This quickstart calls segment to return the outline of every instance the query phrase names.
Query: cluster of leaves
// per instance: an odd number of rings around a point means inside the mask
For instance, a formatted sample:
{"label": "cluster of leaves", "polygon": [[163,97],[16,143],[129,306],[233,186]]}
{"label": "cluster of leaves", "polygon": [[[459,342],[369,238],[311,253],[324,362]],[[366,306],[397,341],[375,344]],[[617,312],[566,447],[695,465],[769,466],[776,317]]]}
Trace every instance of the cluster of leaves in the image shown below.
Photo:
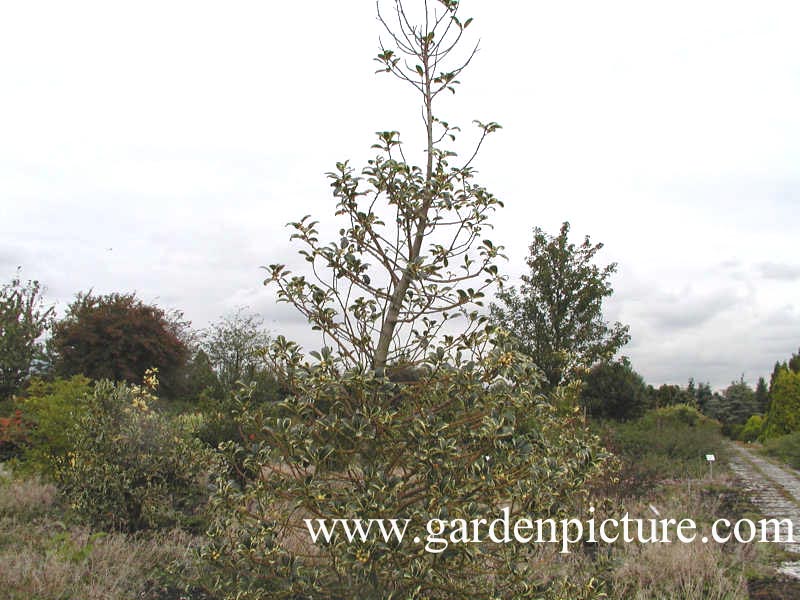
{"label": "cluster of leaves", "polygon": [[[286,416],[265,419],[244,407],[239,416],[252,439],[245,445],[227,444],[229,474],[219,477],[214,502],[216,518],[210,532],[212,542],[204,552],[211,585],[224,595],[240,598],[469,598],[478,588],[489,598],[533,598],[547,577],[526,560],[526,547],[519,544],[457,544],[438,555],[409,542],[429,518],[485,518],[509,506],[513,515],[559,516],[581,499],[589,480],[602,474],[606,456],[595,437],[583,428],[578,414],[562,415],[537,391],[537,369],[524,355],[496,349],[479,364],[468,362],[447,363],[442,352],[431,355],[416,384],[400,384],[354,371],[342,372],[330,353],[313,365],[306,364],[295,345],[278,341],[273,349],[286,364],[293,394],[281,404]],[[303,518],[410,518],[408,539],[402,546],[377,538],[352,544],[340,536],[328,543],[312,545]]]}
{"label": "cluster of leaves", "polygon": [[[151,408],[155,398],[147,388],[100,380],[86,399],[85,410],[70,433],[70,449],[64,460],[58,463],[55,475],[60,487],[76,512],[98,527],[127,531],[178,525],[190,527],[196,524],[196,511],[203,495],[198,479],[201,469],[206,466],[207,454],[199,440],[185,438],[173,423]],[[146,383],[154,384],[152,378],[146,377]]]}

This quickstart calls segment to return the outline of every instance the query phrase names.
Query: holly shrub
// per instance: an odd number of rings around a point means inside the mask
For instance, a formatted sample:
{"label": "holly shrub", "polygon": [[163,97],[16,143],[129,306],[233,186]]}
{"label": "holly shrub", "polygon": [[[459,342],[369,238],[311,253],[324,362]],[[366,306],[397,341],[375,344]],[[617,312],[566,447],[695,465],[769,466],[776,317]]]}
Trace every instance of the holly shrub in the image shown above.
{"label": "holly shrub", "polygon": [[[102,528],[126,531],[175,526],[198,527],[201,523],[198,516],[204,491],[199,482],[199,477],[208,460],[208,452],[200,441],[187,436],[179,426],[151,408],[155,398],[146,387],[102,381],[96,384],[93,392],[87,399],[86,411],[72,431],[72,449],[57,470],[57,480],[74,510],[94,525]],[[155,383],[152,374],[144,380],[153,387]]]}
{"label": "holly shrub", "polygon": [[[497,350],[478,364],[457,359],[451,365],[442,353],[433,353],[415,382],[399,384],[369,374],[340,371],[330,353],[323,353],[316,364],[307,364],[295,344],[281,340],[272,347],[277,362],[282,362],[291,396],[282,402],[283,416],[266,417],[242,403],[238,415],[243,430],[252,432],[244,444],[229,442],[221,446],[225,456],[216,474],[217,491],[212,498],[213,517],[209,545],[202,551],[208,589],[223,597],[242,599],[427,598],[431,599],[474,598],[477,591],[485,598],[538,598],[548,583],[548,573],[538,572],[527,544],[451,544],[441,553],[424,551],[428,519],[494,519],[507,507],[512,517],[565,517],[584,497],[590,479],[603,475],[607,456],[575,410],[563,415],[537,389],[538,371],[523,355]],[[411,519],[402,545],[373,535],[367,542],[349,542],[340,534],[327,543],[312,544],[304,518]],[[418,535],[424,543],[411,542]]]}

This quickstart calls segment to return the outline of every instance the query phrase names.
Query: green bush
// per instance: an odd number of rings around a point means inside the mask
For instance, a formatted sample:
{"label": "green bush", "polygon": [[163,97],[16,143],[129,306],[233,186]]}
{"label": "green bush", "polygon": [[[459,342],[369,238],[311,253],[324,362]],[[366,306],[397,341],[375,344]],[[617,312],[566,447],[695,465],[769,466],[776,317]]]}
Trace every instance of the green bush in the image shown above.
{"label": "green bush", "polygon": [[[340,373],[329,359],[308,367],[297,357],[288,371],[294,393],[281,404],[288,417],[263,418],[243,404],[237,416],[244,429],[256,432],[248,443],[223,445],[228,470],[216,472],[218,489],[212,501],[214,516],[209,545],[203,553],[210,588],[227,598],[471,598],[478,589],[484,597],[536,598],[548,577],[527,560],[525,544],[454,544],[443,553],[430,553],[411,541],[416,533],[425,540],[424,524],[431,518],[471,520],[497,514],[512,501],[512,517],[566,515],[583,496],[588,481],[603,474],[606,455],[582,423],[579,410],[561,415],[536,389],[535,367],[521,355],[499,352],[481,363],[452,366],[433,362],[417,382],[400,384],[356,372]],[[312,518],[384,518],[411,519],[406,540],[402,545],[376,537],[366,542],[349,543],[342,535],[328,543],[312,544],[303,519]]]}
{"label": "green bush", "polygon": [[649,407],[650,400],[644,380],[632,367],[627,359],[617,362],[599,363],[590,370],[585,379],[580,395],[580,401],[590,415],[597,418],[612,419],[619,421],[625,421],[641,417]]}
{"label": "green bush", "polygon": [[143,387],[100,381],[88,398],[85,412],[71,433],[72,449],[57,471],[57,481],[75,511],[94,525],[102,528],[130,531],[152,528],[178,526],[190,527],[198,525],[196,514],[202,498],[202,490],[198,480],[199,474],[206,462],[207,454],[198,440],[187,438],[176,423],[151,409],[154,397]]}
{"label": "green bush", "polygon": [[779,437],[770,439],[764,442],[764,452],[768,455],[776,458],[796,469],[800,469],[800,432],[795,432]]}
{"label": "green bush", "polygon": [[757,414],[751,416],[747,421],[739,433],[738,439],[742,441],[749,442],[756,441],[761,433],[764,422],[763,416]]}
{"label": "green bush", "polygon": [[56,379],[52,382],[36,379],[31,381],[23,397],[16,399],[17,405],[31,425],[27,444],[22,455],[23,461],[21,465],[24,469],[40,473],[52,478],[67,456],[73,449],[70,436],[77,424],[85,414],[88,396],[91,391],[90,380],[80,375],[76,375],[69,379]]}
{"label": "green bush", "polygon": [[638,420],[620,424],[605,423],[605,434],[608,446],[620,456],[625,466],[624,473],[627,489],[637,492],[649,489],[655,481],[688,477],[701,477],[705,475],[707,468],[704,458],[706,454],[724,454],[724,447],[719,423],[704,416],[691,406],[680,404],[650,411]]}
{"label": "green bush", "polygon": [[668,423],[683,424],[690,427],[694,427],[701,423],[709,423],[708,419],[701,414],[696,407],[683,403],[678,403],[654,410],[649,413],[646,420],[654,420],[660,423]]}

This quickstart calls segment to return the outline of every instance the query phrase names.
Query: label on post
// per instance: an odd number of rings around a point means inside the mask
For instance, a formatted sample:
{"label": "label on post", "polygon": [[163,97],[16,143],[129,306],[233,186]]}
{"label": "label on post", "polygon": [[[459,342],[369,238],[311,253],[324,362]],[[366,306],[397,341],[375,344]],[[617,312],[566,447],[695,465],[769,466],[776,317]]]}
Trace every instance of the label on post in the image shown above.
{"label": "label on post", "polygon": [[704,456],[708,462],[712,462],[716,460],[714,454],[708,454]]}

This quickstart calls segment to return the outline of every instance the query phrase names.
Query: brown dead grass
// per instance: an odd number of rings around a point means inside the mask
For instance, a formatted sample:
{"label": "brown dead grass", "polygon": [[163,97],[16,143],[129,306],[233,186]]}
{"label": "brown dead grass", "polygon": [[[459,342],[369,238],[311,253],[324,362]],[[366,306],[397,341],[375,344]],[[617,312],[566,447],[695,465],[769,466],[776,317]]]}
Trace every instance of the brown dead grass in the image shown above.
{"label": "brown dead grass", "polygon": [[639,499],[628,507],[631,517],[654,518],[649,505],[655,504],[662,517],[679,518],[690,517],[698,523],[697,539],[688,545],[680,542],[647,544],[623,544],[615,546],[614,555],[619,565],[611,576],[611,597],[628,600],[663,599],[743,600],[748,598],[746,567],[757,560],[758,549],[753,545],[721,544],[710,541],[704,544],[700,538],[708,533],[713,520],[721,517],[736,519],[742,515],[730,513],[729,494],[720,492],[737,484],[727,476],[715,480],[716,488],[709,489],[706,482],[681,482],[663,486],[652,497]]}
{"label": "brown dead grass", "polygon": [[65,525],[63,521],[65,515],[54,486],[33,479],[0,481],[0,597],[9,600],[60,600],[67,599],[94,600],[141,599],[161,570],[175,561],[189,565],[192,550],[200,541],[184,532],[171,531],[140,538],[118,533],[111,534],[93,533],[88,528]]}

